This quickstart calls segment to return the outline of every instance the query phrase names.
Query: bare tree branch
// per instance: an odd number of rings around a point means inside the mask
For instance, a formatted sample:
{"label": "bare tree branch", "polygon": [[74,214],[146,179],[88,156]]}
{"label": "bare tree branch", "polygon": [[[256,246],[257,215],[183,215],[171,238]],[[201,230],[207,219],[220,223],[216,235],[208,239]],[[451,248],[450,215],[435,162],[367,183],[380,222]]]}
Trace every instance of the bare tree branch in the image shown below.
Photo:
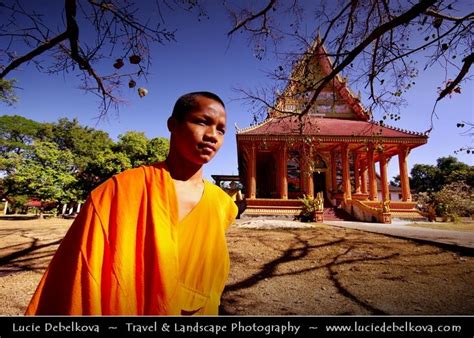
{"label": "bare tree branch", "polygon": [[467,15],[463,17],[456,17],[447,15],[439,12],[432,9],[428,9],[423,13],[425,14],[434,17],[438,18],[452,21],[457,22],[461,22],[467,20],[473,20],[474,18],[474,12],[472,12]]}
{"label": "bare tree branch", "polygon": [[3,79],[8,73],[17,68],[24,63],[30,61],[35,57],[40,55],[46,51],[56,46],[61,42],[68,38],[68,33],[64,32],[52,39],[44,43],[30,52],[16,59],[9,64],[0,74],[0,78]]}
{"label": "bare tree branch", "polygon": [[427,0],[418,3],[401,15],[382,25],[375,28],[364,41],[363,41],[347,55],[343,61],[332,70],[330,74],[324,77],[314,92],[310,100],[303,111],[301,112],[303,115],[308,113],[311,106],[313,106],[317,98],[325,86],[338,74],[346,67],[371,43],[386,32],[396,27],[409,22],[427,9],[437,1],[434,0]]}
{"label": "bare tree branch", "polygon": [[80,69],[85,70],[96,80],[99,89],[104,97],[109,95],[102,81],[101,77],[97,74],[88,61],[84,58],[80,56],[78,43],[79,33],[79,28],[76,21],[76,0],[66,0],[65,7],[67,23],[67,27],[68,37],[70,44],[71,51],[70,52],[71,58],[79,65]]}
{"label": "bare tree branch", "polygon": [[263,16],[265,21],[266,15],[266,13],[275,5],[276,1],[277,0],[270,0],[266,7],[264,8],[260,11],[255,14],[250,15],[250,16],[245,18],[241,21],[235,24],[234,28],[230,31],[229,31],[227,35],[229,36],[233,34],[236,31],[245,26],[249,23],[257,19],[258,18]]}
{"label": "bare tree branch", "polygon": [[324,46],[324,44],[332,28],[336,22],[340,19],[347,9],[349,9],[352,5],[350,1],[346,6],[344,6],[340,12],[331,20],[329,25],[324,36],[322,37],[321,42]]}
{"label": "bare tree branch", "polygon": [[[128,85],[132,89],[138,79],[146,80],[151,62],[150,47],[152,43],[162,43],[174,40],[174,31],[161,27],[161,23],[164,19],[163,13],[156,2],[160,15],[158,20],[142,10],[140,2],[133,0],[111,0],[107,1],[95,0],[80,1],[76,0],[63,0],[63,16],[38,13],[29,2],[21,0],[0,0],[0,37],[1,41],[0,54],[0,79],[7,81],[5,77],[25,63],[32,62],[40,72],[48,74],[76,72],[80,70],[82,83],[81,88],[100,97],[100,116],[105,116],[110,107],[117,107],[124,102],[119,91],[123,84],[124,78],[121,69],[127,57],[135,72],[127,70],[129,80]],[[199,17],[205,14],[203,8],[194,0],[176,0],[165,3],[172,12],[177,9],[190,12],[194,8],[199,9]],[[96,70],[103,69],[112,69],[112,73],[101,74]],[[89,27],[95,34],[81,34],[82,41],[79,40],[79,33],[88,31]],[[30,50],[25,54],[18,57],[17,50]]]}
{"label": "bare tree branch", "polygon": [[472,53],[463,59],[463,65],[461,69],[455,79],[449,82],[444,90],[443,89],[436,100],[437,101],[439,101],[454,90],[459,84],[469,71],[470,67],[474,61],[474,53]]}

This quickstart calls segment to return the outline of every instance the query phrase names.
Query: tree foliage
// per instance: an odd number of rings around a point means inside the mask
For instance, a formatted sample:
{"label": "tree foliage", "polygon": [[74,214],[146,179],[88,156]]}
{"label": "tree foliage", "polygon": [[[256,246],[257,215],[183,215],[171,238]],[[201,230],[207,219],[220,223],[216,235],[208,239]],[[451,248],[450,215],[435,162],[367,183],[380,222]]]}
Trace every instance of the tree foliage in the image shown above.
{"label": "tree foliage", "polygon": [[7,176],[3,182],[8,192],[14,192],[14,195],[21,195],[34,197],[42,202],[56,201],[63,203],[69,202],[75,197],[73,185],[77,180],[74,174],[74,165],[72,152],[68,150],[60,150],[55,143],[38,141],[21,155],[14,172]]}
{"label": "tree foliage", "polygon": [[164,160],[167,154],[169,146],[168,140],[160,137],[149,139],[143,133],[131,131],[120,136],[118,142],[114,142],[106,132],[87,127],[81,126],[77,120],[60,119],[55,123],[40,123],[18,116],[0,116],[0,175],[4,176],[2,183],[5,195],[14,200],[22,201],[25,195],[42,201],[66,203],[72,201],[83,201],[92,189],[111,176],[129,168]]}
{"label": "tree foliage", "polygon": [[8,174],[13,172],[19,165],[24,152],[30,149],[34,140],[38,138],[41,133],[41,124],[37,122],[30,120],[20,116],[8,116],[0,116],[0,173],[4,173]]}
{"label": "tree foliage", "polygon": [[436,192],[441,190],[446,185],[455,182],[460,182],[462,181],[471,186],[474,186],[474,167],[458,161],[458,159],[452,156],[442,157],[437,159],[437,165],[415,164],[411,171],[410,187],[417,192]]}
{"label": "tree foliage", "polygon": [[8,105],[12,105],[18,101],[18,99],[15,95],[15,86],[16,80],[14,79],[7,80],[2,78],[0,78],[0,102],[4,102]]}
{"label": "tree foliage", "polygon": [[474,187],[462,181],[457,181],[445,185],[440,191],[435,193],[433,198],[436,208],[437,213],[441,216],[446,216],[454,218],[461,216],[470,216],[474,214]]}
{"label": "tree foliage", "polygon": [[131,162],[131,166],[137,166],[141,165],[145,163],[147,159],[147,154],[148,140],[143,132],[129,131],[128,132],[118,136],[119,140],[116,146],[117,150],[127,155]]}
{"label": "tree foliage", "polygon": [[0,116],[0,153],[2,156],[9,152],[20,153],[30,146],[33,142],[33,140],[39,138],[41,133],[41,124],[32,120],[16,115],[11,116],[7,115]]}
{"label": "tree foliage", "polygon": [[84,170],[98,155],[113,146],[113,142],[106,132],[88,127],[81,126],[77,119],[70,120],[65,118],[60,118],[57,123],[49,124],[44,124],[44,128],[43,137],[58,145],[59,149],[69,149],[74,155],[76,159],[77,169],[80,171]]}
{"label": "tree foliage", "polygon": [[131,167],[136,167],[147,163],[160,161],[164,160],[167,154],[169,146],[169,141],[164,138],[154,138],[150,140],[147,138],[143,132],[129,131],[128,132],[119,136],[119,140],[115,147],[116,151],[125,154],[130,161]]}
{"label": "tree foliage", "polygon": [[169,140],[165,138],[161,137],[155,137],[150,140],[147,145],[147,157],[149,162],[152,163],[162,161],[167,157],[169,148]]}
{"label": "tree foliage", "polygon": [[47,3],[17,0],[2,0],[0,6],[0,77],[0,100],[10,103],[14,101],[11,73],[21,68],[24,64],[32,62],[38,70],[47,74],[70,73],[80,76],[82,83],[82,89],[95,94],[100,98],[100,113],[102,117],[112,107],[117,108],[123,101],[119,90],[126,85],[132,89],[140,81],[145,81],[152,61],[150,47],[155,44],[164,44],[175,40],[175,29],[164,27],[165,17],[173,15],[177,10],[196,11],[201,16],[206,14],[196,0],[172,0],[164,2],[143,2],[131,0],[89,0],[85,1],[69,0]]}
{"label": "tree foliage", "polygon": [[417,201],[419,208],[426,213],[429,214],[454,218],[461,216],[469,216],[474,214],[474,167],[458,161],[455,157],[449,156],[438,158],[436,165],[416,164],[412,167],[410,182],[411,187],[416,193],[414,197]]}

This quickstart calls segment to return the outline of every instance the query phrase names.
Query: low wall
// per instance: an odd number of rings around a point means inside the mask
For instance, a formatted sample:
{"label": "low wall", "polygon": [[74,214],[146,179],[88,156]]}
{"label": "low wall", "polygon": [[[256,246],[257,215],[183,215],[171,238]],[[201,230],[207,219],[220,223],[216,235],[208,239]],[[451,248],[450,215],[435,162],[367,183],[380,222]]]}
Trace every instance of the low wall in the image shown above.
{"label": "low wall", "polygon": [[372,222],[372,223],[376,222],[383,223],[383,219],[378,210],[375,209],[375,208],[364,205],[360,201],[356,200],[351,200],[343,203],[343,207],[345,211],[360,221],[367,222]]}

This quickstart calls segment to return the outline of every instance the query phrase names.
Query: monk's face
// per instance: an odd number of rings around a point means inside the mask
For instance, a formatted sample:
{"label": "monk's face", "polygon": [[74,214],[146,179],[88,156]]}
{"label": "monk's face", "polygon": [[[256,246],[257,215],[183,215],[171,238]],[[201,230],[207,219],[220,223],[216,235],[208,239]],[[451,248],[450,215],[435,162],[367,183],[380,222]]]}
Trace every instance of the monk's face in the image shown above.
{"label": "monk's face", "polygon": [[199,107],[193,111],[188,112],[180,122],[172,117],[169,125],[171,133],[171,147],[170,151],[178,151],[183,159],[199,165],[209,162],[215,155],[220,148],[223,142],[226,129],[226,113],[224,107],[217,101],[201,96],[196,98]]}

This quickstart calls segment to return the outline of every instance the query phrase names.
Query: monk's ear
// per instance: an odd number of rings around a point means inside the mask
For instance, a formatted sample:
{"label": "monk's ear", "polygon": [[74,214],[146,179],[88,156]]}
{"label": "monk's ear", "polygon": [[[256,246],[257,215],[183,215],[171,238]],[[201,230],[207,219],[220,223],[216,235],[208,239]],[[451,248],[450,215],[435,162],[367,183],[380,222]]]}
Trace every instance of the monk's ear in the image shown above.
{"label": "monk's ear", "polygon": [[171,116],[170,116],[167,121],[167,126],[169,131],[172,132],[173,132],[176,127],[177,123],[177,121],[175,117]]}

